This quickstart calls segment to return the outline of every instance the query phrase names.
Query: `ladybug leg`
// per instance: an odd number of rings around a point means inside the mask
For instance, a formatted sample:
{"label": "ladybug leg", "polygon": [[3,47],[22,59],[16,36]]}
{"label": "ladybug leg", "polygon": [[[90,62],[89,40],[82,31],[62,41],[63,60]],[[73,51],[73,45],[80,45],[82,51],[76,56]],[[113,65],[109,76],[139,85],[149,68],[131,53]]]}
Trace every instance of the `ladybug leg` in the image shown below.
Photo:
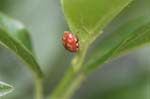
{"label": "ladybug leg", "polygon": [[75,36],[77,37],[77,39],[76,43],[80,42],[79,41],[78,36],[80,32],[78,31]]}
{"label": "ladybug leg", "polygon": [[78,49],[79,47],[79,39],[77,37],[76,46]]}
{"label": "ladybug leg", "polygon": [[80,42],[79,41],[79,39],[77,37],[76,43]]}
{"label": "ladybug leg", "polygon": [[79,48],[79,40],[77,36],[76,41],[76,47]]}
{"label": "ladybug leg", "polygon": [[79,48],[79,44],[77,42],[76,47]]}
{"label": "ladybug leg", "polygon": [[79,48],[79,40],[78,36],[80,32],[78,31],[76,35],[77,38],[76,43],[76,47]]}

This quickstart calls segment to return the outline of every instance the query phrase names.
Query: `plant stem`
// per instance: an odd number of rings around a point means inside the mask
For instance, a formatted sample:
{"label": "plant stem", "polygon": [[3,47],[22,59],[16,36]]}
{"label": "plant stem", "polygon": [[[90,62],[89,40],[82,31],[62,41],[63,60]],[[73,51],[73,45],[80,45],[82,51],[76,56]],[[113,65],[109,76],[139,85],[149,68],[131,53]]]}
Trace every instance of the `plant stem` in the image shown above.
{"label": "plant stem", "polygon": [[62,99],[70,99],[70,98],[79,87],[84,80],[85,78],[85,76],[82,72],[80,75],[79,73],[76,77],[71,83],[68,87],[64,94],[61,98]]}
{"label": "plant stem", "polygon": [[34,77],[35,85],[35,99],[43,99],[43,89],[42,82],[42,78],[37,77],[37,76]]}
{"label": "plant stem", "polygon": [[83,44],[82,49],[81,48],[78,54],[77,52],[77,54],[73,59],[71,63],[71,65],[66,73],[64,77],[60,83],[48,98],[49,99],[67,99],[72,96],[72,95],[78,87],[83,80],[84,79],[84,75],[81,73],[80,72],[82,63],[83,63],[85,57],[86,51],[87,53],[88,43],[85,44]]}

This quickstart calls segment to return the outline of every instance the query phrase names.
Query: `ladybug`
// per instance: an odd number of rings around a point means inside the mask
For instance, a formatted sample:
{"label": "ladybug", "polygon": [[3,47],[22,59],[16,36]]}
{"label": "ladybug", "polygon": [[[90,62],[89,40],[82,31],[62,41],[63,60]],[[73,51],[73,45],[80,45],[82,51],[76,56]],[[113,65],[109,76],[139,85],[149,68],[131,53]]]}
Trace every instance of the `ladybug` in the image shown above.
{"label": "ladybug", "polygon": [[79,49],[79,41],[77,37],[69,32],[70,31],[65,31],[63,35],[62,40],[63,45],[68,51],[73,52],[77,52]]}

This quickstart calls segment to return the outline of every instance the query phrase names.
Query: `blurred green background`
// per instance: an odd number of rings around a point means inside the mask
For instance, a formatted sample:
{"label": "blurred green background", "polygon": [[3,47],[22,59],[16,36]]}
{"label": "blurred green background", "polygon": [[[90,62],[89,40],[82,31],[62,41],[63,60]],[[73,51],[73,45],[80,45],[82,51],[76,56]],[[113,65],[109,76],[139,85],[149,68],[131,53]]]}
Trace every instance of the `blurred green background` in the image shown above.
{"label": "blurred green background", "polygon": [[[44,94],[46,95],[53,90],[62,77],[70,61],[73,54],[66,51],[63,47],[61,43],[61,38],[64,30],[69,30],[67,24],[63,15],[61,7],[60,0],[0,0],[0,11],[22,22],[26,27],[29,31],[31,36],[34,49],[36,57],[38,61],[42,67],[41,67],[45,74],[46,75],[44,85]],[[72,99],[150,99],[150,46],[146,46],[124,56],[114,60],[106,64],[100,69],[99,69],[89,76],[83,83],[81,87],[76,92]],[[15,87],[15,91],[12,93],[1,98],[0,99],[33,99],[33,87],[34,87],[31,74],[21,61],[10,51],[4,47],[0,46],[0,80],[9,83]],[[104,31],[104,36],[109,33],[112,33],[122,22],[126,22],[128,20],[136,18],[138,16],[145,15],[150,16],[150,0],[134,0],[128,7],[115,18]],[[91,52],[93,47],[100,46],[98,43],[100,42],[102,37],[99,37],[96,41],[91,47],[89,53]]]}

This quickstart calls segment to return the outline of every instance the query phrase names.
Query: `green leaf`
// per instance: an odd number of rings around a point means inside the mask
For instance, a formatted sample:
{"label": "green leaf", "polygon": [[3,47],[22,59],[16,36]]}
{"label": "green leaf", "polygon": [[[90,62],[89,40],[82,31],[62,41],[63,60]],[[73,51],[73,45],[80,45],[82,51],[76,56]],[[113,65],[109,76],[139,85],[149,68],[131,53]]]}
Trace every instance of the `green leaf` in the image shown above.
{"label": "green leaf", "polygon": [[115,16],[133,0],[62,0],[62,4],[64,13],[67,21],[72,32],[78,36],[81,43],[84,42],[88,43],[89,40],[89,43],[93,41],[96,37],[102,33],[102,30]]}
{"label": "green leaf", "polygon": [[27,65],[33,72],[36,75],[40,77],[42,77],[42,72],[39,65],[36,61],[32,53],[32,49],[31,44],[30,37],[28,32],[21,23],[1,13],[0,14],[0,44],[11,50],[24,61]]}
{"label": "green leaf", "polygon": [[5,95],[13,91],[15,89],[10,85],[0,81],[0,97]]}
{"label": "green leaf", "polygon": [[121,55],[128,51],[129,51],[134,48],[140,47],[142,45],[146,44],[150,44],[150,19],[146,17],[141,17],[134,20],[130,21],[125,24],[124,24],[120,27],[114,32],[111,34],[107,36],[100,42],[99,47],[94,50],[89,60],[85,66],[85,72],[90,72],[94,69],[98,67],[111,59]]}
{"label": "green leaf", "polygon": [[32,51],[32,46],[29,33],[28,32],[23,25],[23,24],[5,15],[1,13],[0,14],[0,27],[7,32],[11,34],[10,35],[15,39],[19,41],[18,42],[22,43],[23,45],[31,51]]}

